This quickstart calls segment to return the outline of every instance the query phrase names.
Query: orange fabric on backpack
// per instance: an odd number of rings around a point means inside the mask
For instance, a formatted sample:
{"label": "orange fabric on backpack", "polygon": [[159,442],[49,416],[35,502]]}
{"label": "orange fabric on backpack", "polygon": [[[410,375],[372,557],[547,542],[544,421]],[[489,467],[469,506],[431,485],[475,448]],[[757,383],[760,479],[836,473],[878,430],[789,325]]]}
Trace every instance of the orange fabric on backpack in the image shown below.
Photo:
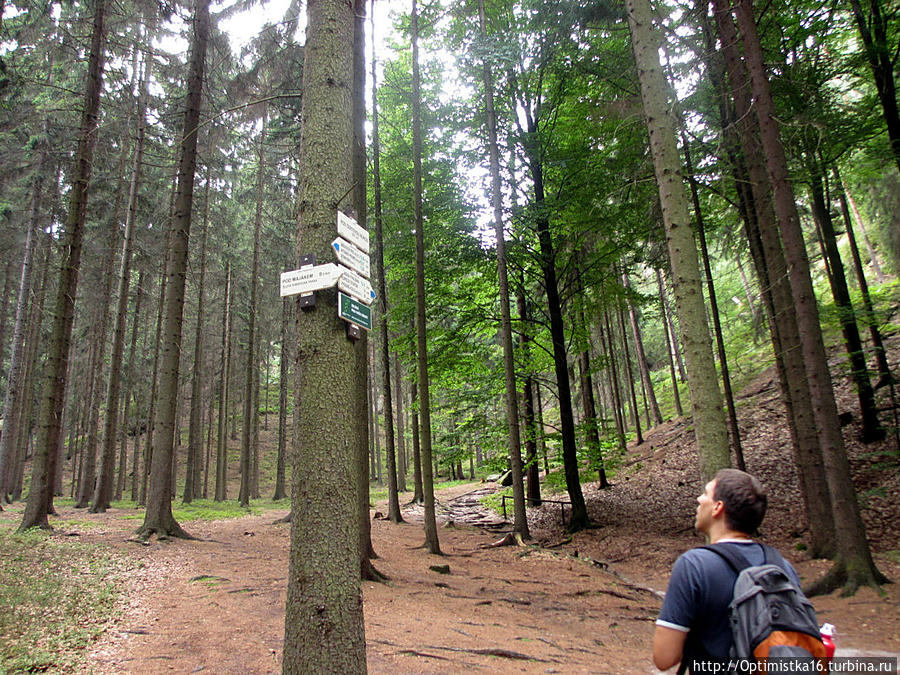
{"label": "orange fabric on backpack", "polygon": [[[768,659],[772,647],[783,646],[798,646],[803,648],[816,658],[825,663],[827,659],[825,647],[821,640],[805,633],[794,631],[776,631],[771,632],[754,650],[754,657],[761,660]],[[827,672],[827,668],[819,672]]]}

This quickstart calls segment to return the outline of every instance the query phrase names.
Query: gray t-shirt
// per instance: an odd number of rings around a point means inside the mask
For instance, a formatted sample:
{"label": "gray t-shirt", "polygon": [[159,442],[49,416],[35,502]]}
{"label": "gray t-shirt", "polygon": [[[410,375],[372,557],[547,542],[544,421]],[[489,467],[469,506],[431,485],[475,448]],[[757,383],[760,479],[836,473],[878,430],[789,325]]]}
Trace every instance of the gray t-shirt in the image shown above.
{"label": "gray t-shirt", "polygon": [[[701,548],[695,548],[685,552],[676,560],[658,619],[655,624],[689,633],[685,649],[685,658],[720,661],[728,658],[732,642],[728,608],[737,575],[723,558],[714,552]],[[796,585],[800,588],[800,581],[792,565],[770,547],[778,559],[765,558],[765,550],[760,544],[747,540],[729,540],[716,544],[732,546],[752,565],[771,563],[781,566]]]}

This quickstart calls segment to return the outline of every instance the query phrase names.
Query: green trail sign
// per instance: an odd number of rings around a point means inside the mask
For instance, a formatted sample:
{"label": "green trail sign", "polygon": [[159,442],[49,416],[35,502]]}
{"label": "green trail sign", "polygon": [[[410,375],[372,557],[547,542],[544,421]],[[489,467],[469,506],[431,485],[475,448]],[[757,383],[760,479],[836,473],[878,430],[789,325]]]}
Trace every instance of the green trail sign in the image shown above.
{"label": "green trail sign", "polygon": [[354,324],[366,330],[371,330],[372,326],[372,312],[371,308],[351,297],[339,291],[338,312],[339,318]]}

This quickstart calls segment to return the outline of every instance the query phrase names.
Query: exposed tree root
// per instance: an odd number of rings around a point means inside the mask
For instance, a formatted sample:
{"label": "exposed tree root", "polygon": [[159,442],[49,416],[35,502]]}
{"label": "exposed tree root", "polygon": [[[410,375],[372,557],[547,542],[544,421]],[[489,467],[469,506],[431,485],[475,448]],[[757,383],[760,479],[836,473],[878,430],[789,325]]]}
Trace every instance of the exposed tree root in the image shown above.
{"label": "exposed tree root", "polygon": [[382,582],[388,581],[390,577],[380,572],[372,563],[370,559],[363,559],[361,562],[361,580],[365,581]]}
{"label": "exposed tree root", "polygon": [[426,648],[432,649],[436,649],[448,651],[500,657],[516,660],[522,660],[548,663],[552,661],[505,649],[493,648],[476,649],[435,645],[430,645]]}
{"label": "exposed tree root", "polygon": [[144,525],[135,532],[135,538],[145,541],[148,541],[152,535],[156,534],[158,541],[165,541],[173,538],[189,540],[200,540],[188,533],[173,519],[167,526],[159,525]]}
{"label": "exposed tree root", "polygon": [[806,586],[803,591],[807,597],[828,594],[840,588],[842,597],[848,597],[853,595],[862,587],[866,586],[874,588],[881,593],[880,584],[892,583],[873,566],[870,570],[867,566],[848,566],[845,561],[838,559],[824,577]]}
{"label": "exposed tree root", "polygon": [[517,546],[526,546],[528,545],[524,540],[521,534],[517,532],[509,532],[501,539],[493,543],[481,545],[481,548],[493,548],[516,545]]}
{"label": "exposed tree root", "polygon": [[289,512],[283,517],[272,522],[272,524],[290,523],[292,520],[292,512],[293,511]]}
{"label": "exposed tree root", "polygon": [[442,660],[450,660],[445,657],[438,655],[421,652],[411,649],[399,650],[398,654],[417,656],[421,657],[437,659]]}

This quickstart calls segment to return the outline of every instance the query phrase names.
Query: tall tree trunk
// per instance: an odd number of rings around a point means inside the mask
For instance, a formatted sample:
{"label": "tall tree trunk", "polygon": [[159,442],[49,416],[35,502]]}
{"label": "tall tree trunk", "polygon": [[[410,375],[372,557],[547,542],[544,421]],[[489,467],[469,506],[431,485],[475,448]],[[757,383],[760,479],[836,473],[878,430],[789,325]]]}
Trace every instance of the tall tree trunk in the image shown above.
{"label": "tall tree trunk", "polygon": [[[378,351],[382,373],[382,389],[384,393],[386,451],[388,479],[388,519],[395,523],[403,522],[399,501],[399,489],[393,419],[394,408],[391,387],[390,359],[388,333],[388,302],[385,276],[382,193],[380,166],[380,144],[375,45],[374,8],[375,0],[372,0],[370,19],[372,28],[372,58],[371,62],[372,112],[372,140],[376,270],[378,289],[380,318]],[[402,428],[400,421],[401,412],[399,402],[402,396],[399,385],[399,377],[395,377],[397,382],[398,400],[398,427]]]}
{"label": "tall tree trunk", "polygon": [[843,264],[838,247],[830,210],[826,202],[823,183],[824,170],[815,157],[807,157],[810,170],[810,181],[813,215],[822,233],[822,251],[829,263],[830,272],[828,276],[851,368],[851,378],[854,382],[860,409],[862,425],[861,439],[866,443],[885,439],[885,430],[879,422],[873,389],[855,313],[850,296]]}
{"label": "tall tree trunk", "polygon": [[415,276],[416,296],[417,368],[419,398],[420,431],[421,435],[420,444],[424,506],[425,545],[431,554],[441,554],[435,517],[431,414],[426,335],[425,261],[424,224],[422,209],[422,151],[421,96],[418,56],[418,21],[417,0],[412,0],[411,24],[412,38],[412,105],[414,184],[413,188],[416,250]]}
{"label": "tall tree trunk", "polygon": [[[655,394],[645,353],[636,311],[630,297],[626,295],[630,323],[634,340],[636,355],[644,388],[653,416],[654,422],[658,425],[662,424],[663,420]],[[630,291],[630,287],[627,273],[622,272],[623,286]]]}
{"label": "tall tree trunk", "polygon": [[885,282],[885,277],[879,262],[877,253],[865,229],[865,223],[860,213],[855,200],[849,190],[844,186],[848,202],[859,225],[863,240],[867,250],[869,259],[875,273],[876,280],[879,284]]}
{"label": "tall tree trunk", "polygon": [[250,287],[250,303],[248,317],[248,338],[241,445],[241,480],[239,496],[239,502],[242,507],[249,506],[252,493],[251,483],[252,479],[252,437],[253,421],[258,411],[254,409],[256,373],[258,368],[256,322],[259,263],[259,256],[261,243],[262,211],[265,164],[264,146],[267,124],[267,108],[264,108],[262,126],[258,143],[257,166],[256,205]]}
{"label": "tall tree trunk", "polygon": [[105,37],[105,18],[106,0],[96,0],[94,10],[87,80],[69,207],[66,223],[65,242],[54,310],[54,320],[44,373],[44,382],[29,497],[20,527],[20,532],[32,527],[50,528],[47,515],[52,511],[53,488],[55,484],[61,419],[64,407],[70,346],[85,224],[86,211],[101,96]]}
{"label": "tall tree trunk", "polygon": [[863,320],[868,327],[875,354],[879,378],[876,389],[894,383],[895,379],[889,365],[881,333],[878,327],[873,304],[869,292],[868,284],[856,240],[846,194],[836,164],[832,168],[838,193],[840,205],[850,248],[855,273],[863,302]]}
{"label": "tall tree trunk", "polygon": [[418,409],[419,404],[417,376],[414,371],[410,386],[410,401],[411,399],[410,412],[413,452],[414,474],[414,492],[411,503],[420,504],[424,502],[423,476],[420,441]]}
{"label": "tall tree trunk", "polygon": [[895,162],[900,170],[900,118],[895,81],[894,60],[896,56],[896,48],[891,46],[888,39],[888,18],[892,15],[896,17],[896,9],[888,11],[886,16],[880,0],[869,0],[871,12],[867,18],[858,0],[849,0],[858,27],[873,76],[882,109]]}
{"label": "tall tree trunk", "polygon": [[[127,438],[129,430],[129,407],[136,378],[135,363],[135,358],[137,346],[137,334],[138,328],[141,324],[141,311],[144,289],[145,270],[141,270],[138,277],[130,348],[126,371],[124,400],[121,433]],[[134,421],[134,430],[132,451],[131,488],[131,500],[137,502],[138,497],[139,455],[140,437],[142,433],[142,423],[137,417]],[[125,465],[123,461],[120,470],[120,493],[124,491]],[[133,409],[139,413],[139,408],[135,400]]]}
{"label": "tall tree trunk", "polygon": [[727,432],[702,293],[696,247],[691,229],[687,202],[676,141],[675,121],[667,99],[667,88],[659,60],[659,39],[654,33],[650,0],[627,0],[626,4],[646,120],[662,210],[685,356],[701,476],[704,481],[710,480],[718,469],[730,465]]}
{"label": "tall tree trunk", "polygon": [[219,386],[218,424],[216,462],[215,501],[224,501],[227,497],[227,455],[228,435],[227,424],[230,372],[230,330],[231,300],[231,267],[229,262],[226,267],[225,295],[223,306],[223,320],[221,358],[221,374]]}
{"label": "tall tree trunk", "polygon": [[209,0],[197,0],[194,13],[191,53],[180,151],[178,178],[174,214],[171,224],[167,253],[166,273],[168,280],[166,291],[164,340],[165,348],[161,359],[159,397],[154,424],[156,431],[152,453],[145,519],[137,534],[145,540],[155,533],[160,537],[191,537],[179,526],[172,513],[171,497],[174,478],[172,468],[175,436],[184,299],[197,153],[197,134],[199,122],[209,29]]}
{"label": "tall tree trunk", "polygon": [[[557,384],[564,471],[568,495],[572,504],[572,513],[568,528],[573,532],[583,529],[590,524],[579,478],[574,416],[572,404],[571,385],[569,378],[565,331],[556,270],[556,258],[550,230],[550,223],[544,211],[545,197],[543,179],[543,159],[540,155],[540,151],[532,140],[525,148],[533,183],[535,199],[535,211],[539,214],[535,221],[540,253],[540,262],[547,300],[555,375]],[[526,111],[529,137],[533,139],[537,132],[537,121],[530,111]]]}
{"label": "tall tree trunk", "polygon": [[625,434],[625,417],[623,399],[618,379],[618,368],[613,349],[613,335],[608,309],[603,315],[605,327],[603,331],[607,363],[606,368],[610,376],[613,392],[613,403],[616,428],[617,447],[623,455],[627,450]]}
{"label": "tall tree trunk", "polygon": [[[487,59],[483,59],[483,77],[485,96],[485,111],[488,134],[488,142],[497,261],[499,293],[501,311],[500,334],[503,352],[506,393],[506,412],[509,437],[508,448],[513,485],[514,517],[513,530],[523,539],[530,538],[528,527],[523,479],[519,417],[514,359],[506,253],[496,118],[494,107],[492,70]],[[479,23],[482,42],[487,40],[484,0],[479,0]]]}
{"label": "tall tree trunk", "polygon": [[0,299],[0,314],[0,379],[2,379],[3,373],[3,369],[6,364],[5,356],[6,352],[7,328],[9,312],[7,310],[11,303],[10,299],[14,292],[13,281],[16,275],[15,270],[15,261],[11,256],[6,263],[2,296]]}
{"label": "tall tree trunk", "polygon": [[677,338],[670,333],[669,326],[669,319],[667,315],[664,284],[661,271],[657,268],[655,272],[660,300],[660,307],[662,314],[662,326],[664,334],[671,381],[676,415],[680,417],[684,414],[681,402],[672,349],[672,341]]}
{"label": "tall tree trunk", "polygon": [[[50,236],[40,234],[39,239],[41,260],[40,265],[40,277],[37,284],[32,283],[32,299],[27,333],[24,343],[27,347],[25,354],[24,384],[20,409],[19,439],[14,446],[23,450],[18,454],[21,460],[14,469],[12,499],[21,499],[24,480],[25,466],[24,452],[31,447],[34,424],[34,411],[38,402],[35,395],[36,377],[43,349],[41,335],[43,311],[50,272],[50,264],[52,256]],[[58,471],[53,494],[62,494],[62,471]],[[59,447],[62,448],[64,434],[61,432]]]}
{"label": "tall tree trunk", "polygon": [[291,319],[291,299],[285,298],[282,303],[280,362],[279,383],[279,411],[276,468],[275,488],[272,500],[281,500],[287,496],[286,487],[286,452],[288,436],[287,423],[288,389],[288,379],[290,375],[289,363],[291,350],[289,346],[289,326]]}
{"label": "tall tree trunk", "polygon": [[[297,317],[293,460],[290,568],[286,603],[283,667],[284,674],[319,672],[365,673],[366,661],[360,580],[359,467],[360,447],[367,443],[364,414],[366,378],[358,352],[365,354],[366,343],[348,341],[342,321],[335,319],[333,291],[319,292],[320,302],[327,305]],[[324,257],[331,252],[339,201],[353,190],[353,139],[354,52],[354,4],[341,0],[318,0],[307,4],[308,23],[304,65],[300,161],[304,169],[298,195],[299,212],[295,256],[297,263],[307,251]]]}
{"label": "tall tree trunk", "polygon": [[640,446],[644,441],[641,427],[639,410],[634,383],[634,372],[630,352],[629,342],[624,321],[624,311],[622,302],[618,302],[616,312],[618,320],[624,359],[625,376],[629,387],[632,418],[636,434],[636,443]]}
{"label": "tall tree trunk", "polygon": [[159,369],[162,346],[162,334],[166,301],[167,278],[166,273],[166,262],[164,258],[161,264],[154,345],[154,351],[147,419],[148,431],[143,453],[143,464],[141,480],[140,504],[146,504],[147,495],[152,456],[156,412],[157,394],[159,386]]}
{"label": "tall tree trunk", "polygon": [[[580,376],[580,385],[584,415],[585,433],[590,456],[592,461],[596,461],[599,480],[601,488],[606,488],[610,486],[607,476],[602,447],[599,435],[591,372],[590,353],[590,344],[580,351],[578,356]],[[586,324],[583,310],[579,311],[582,324]]]}
{"label": "tall tree trunk", "polygon": [[713,329],[721,374],[731,445],[734,452],[737,468],[745,471],[746,467],[734,400],[718,304],[705,231],[705,226],[694,169],[686,134],[682,131],[681,135],[686,167],[694,212],[701,257],[703,264],[710,308],[709,312],[713,321]]}
{"label": "tall tree trunk", "polygon": [[399,358],[395,352],[393,360],[393,377],[396,406],[397,453],[398,457],[397,485],[398,493],[407,491],[406,481],[408,469],[406,449],[406,443],[404,417],[404,394],[400,369]]}
{"label": "tall tree trunk", "polygon": [[[366,0],[354,0],[352,110],[352,200],[358,223],[362,228],[367,228],[367,198],[365,130],[366,111],[365,104],[366,79],[365,58],[365,34]],[[357,514],[359,526],[360,577],[365,580],[380,580],[384,576],[374,568],[371,560],[378,557],[371,541],[370,491],[366,473],[366,465],[369,441],[367,421],[369,385],[356,389],[355,410],[354,417],[357,421],[358,434],[356,447],[357,469]],[[367,385],[369,355],[368,332],[361,331],[355,362],[357,376]],[[376,454],[380,451],[377,428],[373,430],[376,442]],[[377,401],[373,395],[373,413],[377,408]],[[371,382],[371,391],[375,391],[375,377]],[[380,480],[380,458],[377,463]],[[374,369],[374,344],[372,365]],[[374,414],[372,421],[376,421]]]}
{"label": "tall tree trunk", "polygon": [[113,485],[121,384],[121,370],[124,348],[135,227],[142,176],[145,129],[146,88],[150,73],[145,71],[143,76],[137,114],[137,138],[135,147],[129,188],[127,212],[119,267],[116,314],[105,406],[105,422],[98,480],[94,486],[90,513],[103,513],[109,507],[113,491]]}
{"label": "tall tree trunk", "polygon": [[525,471],[527,479],[526,484],[527,502],[533,506],[540,506],[542,502],[541,496],[539,467],[537,455],[537,442],[538,430],[535,417],[534,389],[535,387],[534,378],[531,373],[531,343],[529,307],[524,288],[524,275],[520,270],[520,277],[516,292],[520,329],[519,333],[520,351],[524,374],[522,394],[523,406],[523,422],[525,430],[525,442],[527,467]]}
{"label": "tall tree trunk", "polygon": [[790,181],[773,101],[764,65],[751,2],[747,0],[736,0],[736,14],[751,83],[769,180],[773,189],[775,209],[782,236],[792,294],[797,310],[802,352],[807,364],[807,373],[835,522],[835,542],[837,555],[834,566],[813,590],[830,590],[842,584],[850,593],[861,585],[874,585],[884,580],[872,559],[851,478],[851,473],[838,423],[838,417],[809,269],[806,251]]}
{"label": "tall tree trunk", "polygon": [[202,426],[201,422],[203,381],[205,368],[203,343],[205,335],[203,323],[205,311],[205,283],[207,260],[207,246],[210,210],[210,195],[211,169],[207,167],[205,187],[204,215],[202,224],[200,248],[199,277],[196,293],[198,297],[191,389],[186,475],[183,496],[183,503],[190,503],[194,498],[199,496],[202,488],[201,477],[202,461]]}
{"label": "tall tree trunk", "polygon": [[47,150],[41,148],[41,159],[32,183],[32,206],[26,230],[26,239],[22,262],[8,372],[2,419],[4,423],[0,440],[0,502],[5,501],[13,486],[15,459],[21,448],[15,444],[19,437],[18,426],[24,402],[22,394],[25,386],[25,378],[27,346],[25,340],[28,324],[28,317],[31,301],[34,255],[38,229],[38,220],[41,216],[43,196],[43,186],[47,162]]}
{"label": "tall tree trunk", "polygon": [[[783,401],[787,411],[810,536],[810,553],[817,557],[826,557],[834,554],[834,522],[813,411],[805,364],[800,345],[800,332],[788,277],[788,272],[775,215],[771,189],[766,172],[757,123],[751,109],[750,87],[744,65],[740,59],[736,29],[727,2],[715,0],[715,16],[721,37],[722,51],[731,82],[735,109],[732,116],[723,105],[720,112],[736,170],[735,181],[738,188],[749,187],[741,192],[748,240],[764,298]],[[743,163],[737,151],[738,142],[743,150]],[[709,30],[708,44],[713,44],[714,37]]]}

